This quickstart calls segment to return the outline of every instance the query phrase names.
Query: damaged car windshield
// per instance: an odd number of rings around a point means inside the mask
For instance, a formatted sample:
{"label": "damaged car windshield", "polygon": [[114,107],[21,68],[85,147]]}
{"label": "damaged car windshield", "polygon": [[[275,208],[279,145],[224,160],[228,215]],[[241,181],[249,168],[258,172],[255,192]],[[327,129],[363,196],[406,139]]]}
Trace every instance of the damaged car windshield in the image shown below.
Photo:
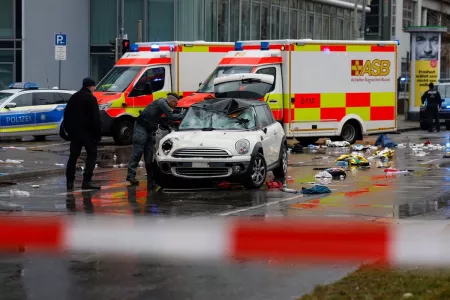
{"label": "damaged car windshield", "polygon": [[204,108],[191,107],[188,111],[179,127],[179,130],[229,130],[243,130],[255,128],[255,118],[253,108],[250,107],[230,114],[228,114],[221,112],[203,109]]}

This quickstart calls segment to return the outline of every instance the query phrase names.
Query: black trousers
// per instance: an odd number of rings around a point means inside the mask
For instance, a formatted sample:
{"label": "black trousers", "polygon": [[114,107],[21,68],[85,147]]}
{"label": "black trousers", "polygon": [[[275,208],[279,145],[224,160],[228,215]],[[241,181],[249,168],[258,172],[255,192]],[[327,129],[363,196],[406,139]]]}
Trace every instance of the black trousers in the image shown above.
{"label": "black trousers", "polygon": [[83,182],[89,182],[92,180],[93,172],[95,167],[97,156],[97,142],[92,139],[87,139],[85,140],[75,140],[71,141],[70,146],[70,154],[66,170],[66,177],[68,181],[74,181],[75,177],[76,169],[76,164],[79,157],[84,146],[87,154],[87,158],[85,163],[85,167],[83,175]]}
{"label": "black trousers", "polygon": [[437,106],[430,106],[426,108],[426,111],[428,119],[428,129],[431,133],[433,130],[433,120],[434,120],[437,132],[438,131],[440,131],[440,123],[438,115],[438,111],[439,111]]}

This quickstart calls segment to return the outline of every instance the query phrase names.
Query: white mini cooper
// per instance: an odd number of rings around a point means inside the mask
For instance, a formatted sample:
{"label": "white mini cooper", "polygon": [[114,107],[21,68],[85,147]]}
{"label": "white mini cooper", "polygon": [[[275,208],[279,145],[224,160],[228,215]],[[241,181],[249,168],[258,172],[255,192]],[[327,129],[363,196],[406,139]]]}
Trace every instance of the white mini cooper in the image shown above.
{"label": "white mini cooper", "polygon": [[[268,171],[273,171],[275,176],[284,178],[287,172],[288,162],[287,143],[284,131],[280,123],[275,120],[271,111],[266,102],[260,100],[270,88],[273,82],[273,76],[256,74],[237,74],[216,79],[216,99],[206,100],[192,105],[177,130],[167,135],[160,141],[156,157],[156,161],[159,168],[159,184],[163,187],[169,187],[181,181],[202,180],[240,182],[247,188],[259,188],[264,184]],[[221,93],[221,84],[233,84],[239,81],[239,87],[230,92],[230,88],[224,86]],[[233,97],[222,97],[233,94]]]}

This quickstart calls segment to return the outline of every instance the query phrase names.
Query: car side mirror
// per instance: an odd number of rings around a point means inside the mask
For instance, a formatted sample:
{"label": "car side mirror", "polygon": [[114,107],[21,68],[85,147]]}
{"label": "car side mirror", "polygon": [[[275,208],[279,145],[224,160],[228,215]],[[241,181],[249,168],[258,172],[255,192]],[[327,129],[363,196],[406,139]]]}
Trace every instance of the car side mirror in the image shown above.
{"label": "car side mirror", "polygon": [[152,86],[150,82],[146,82],[144,86],[144,94],[149,95],[153,93],[153,91]]}
{"label": "car side mirror", "polygon": [[10,103],[9,103],[4,107],[8,109],[15,108],[17,107],[17,104],[12,102]]}
{"label": "car side mirror", "polygon": [[262,130],[266,135],[267,133],[267,128],[263,128]]}
{"label": "car side mirror", "polygon": [[202,84],[202,83],[201,81],[199,84],[199,88]]}

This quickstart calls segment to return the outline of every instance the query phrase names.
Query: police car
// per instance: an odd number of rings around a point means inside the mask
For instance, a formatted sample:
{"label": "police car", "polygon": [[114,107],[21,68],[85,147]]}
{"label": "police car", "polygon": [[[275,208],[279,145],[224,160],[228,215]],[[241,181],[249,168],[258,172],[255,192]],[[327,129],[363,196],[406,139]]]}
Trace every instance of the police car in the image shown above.
{"label": "police car", "polygon": [[17,136],[26,136],[33,135],[37,140],[42,140],[49,135],[57,135],[59,132],[59,127],[62,121],[65,107],[70,98],[76,91],[53,89],[40,89],[37,84],[29,82],[23,83],[13,83],[9,85],[9,89],[0,90],[0,137]]}

